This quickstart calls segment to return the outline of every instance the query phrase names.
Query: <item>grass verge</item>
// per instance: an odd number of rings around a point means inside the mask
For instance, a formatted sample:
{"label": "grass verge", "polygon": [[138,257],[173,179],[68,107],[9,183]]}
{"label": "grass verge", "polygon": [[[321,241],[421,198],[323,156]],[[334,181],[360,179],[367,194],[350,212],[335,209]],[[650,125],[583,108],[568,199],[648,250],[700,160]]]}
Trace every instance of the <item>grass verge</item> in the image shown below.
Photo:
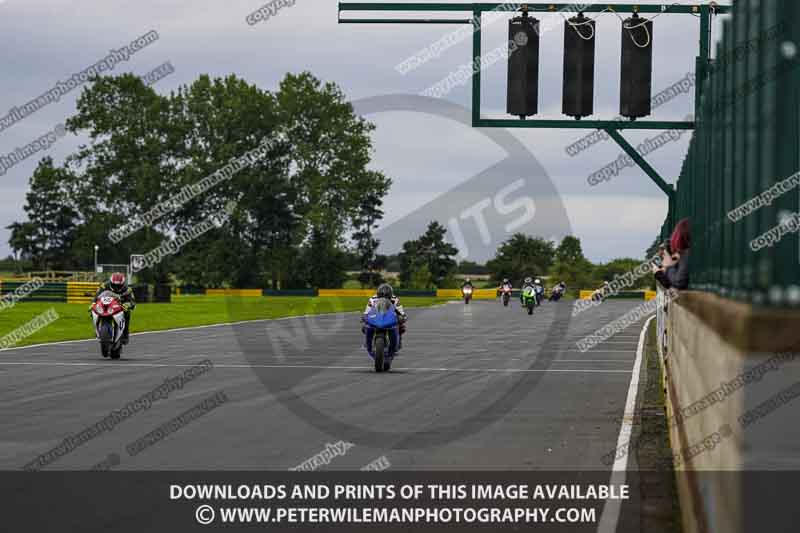
{"label": "grass verge", "polygon": [[[258,298],[218,297],[186,295],[173,297],[172,304],[139,304],[133,312],[132,321],[132,333],[226,323],[250,320],[270,319],[315,314],[358,311],[363,310],[367,300],[361,297],[322,298],[314,297],[270,297]],[[49,342],[89,339],[94,338],[94,332],[88,312],[88,305],[44,302],[21,302],[12,308],[0,312],[0,338],[52,308],[58,313],[59,319],[17,343],[16,347]],[[403,297],[402,302],[407,308],[432,306],[447,301],[431,297]]]}

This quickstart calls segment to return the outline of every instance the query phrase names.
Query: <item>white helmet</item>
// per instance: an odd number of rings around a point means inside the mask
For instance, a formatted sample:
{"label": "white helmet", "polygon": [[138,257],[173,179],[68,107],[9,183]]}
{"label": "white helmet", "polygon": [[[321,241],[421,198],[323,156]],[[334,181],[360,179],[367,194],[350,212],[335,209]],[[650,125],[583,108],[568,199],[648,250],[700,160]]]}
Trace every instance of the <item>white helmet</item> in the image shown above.
{"label": "white helmet", "polygon": [[534,282],[534,283],[538,285],[542,283],[541,282],[539,278],[536,278]]}

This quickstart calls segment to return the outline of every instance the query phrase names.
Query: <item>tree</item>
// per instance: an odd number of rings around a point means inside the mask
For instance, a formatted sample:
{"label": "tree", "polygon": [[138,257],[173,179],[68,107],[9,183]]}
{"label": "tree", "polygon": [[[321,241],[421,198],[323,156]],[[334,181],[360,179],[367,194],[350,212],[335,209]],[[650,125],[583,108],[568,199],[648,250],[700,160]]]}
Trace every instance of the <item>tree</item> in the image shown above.
{"label": "tree", "polygon": [[551,275],[556,282],[564,281],[570,291],[576,292],[582,289],[590,289],[596,287],[599,283],[594,271],[594,265],[584,257],[580,240],[573,236],[566,236],[556,250],[556,260],[551,269]]}
{"label": "tree", "polygon": [[381,242],[374,237],[373,230],[377,228],[377,222],[383,217],[382,204],[382,195],[375,191],[373,193],[364,195],[359,203],[358,209],[354,219],[353,225],[356,230],[352,237],[355,244],[355,250],[358,261],[358,266],[361,271],[357,279],[362,287],[377,287],[384,280],[379,272],[386,267],[387,257],[376,253]]}
{"label": "tree", "polygon": [[[286,288],[333,286],[345,277],[347,235],[356,235],[367,273],[380,270],[381,262],[372,230],[383,215],[381,203],[392,182],[382,174],[368,169],[372,148],[370,133],[375,127],[355,114],[341,90],[335,84],[321,82],[308,73],[286,76],[274,94],[234,76],[212,79],[205,75],[167,95],[159,95],[135,76],[99,77],[79,95],[76,114],[66,122],[70,131],[87,135],[91,141],[69,157],[63,167],[57,168],[47,159],[32,180],[31,212],[48,214],[10,225],[12,248],[20,254],[56,265],[84,265],[91,261],[93,244],[100,244],[104,261],[123,262],[133,253],[146,253],[176,235],[187,231],[234,201],[236,213],[224,227],[211,231],[186,244],[178,254],[139,274],[144,281],[168,279],[171,274],[200,285],[267,286]],[[144,227],[115,244],[108,241],[109,231],[141,216],[253,150],[267,145],[266,153],[199,195],[187,195]],[[46,232],[39,221],[51,223]]]}
{"label": "tree", "polygon": [[[421,270],[425,262],[420,253],[420,244],[418,239],[405,242],[402,246],[402,250],[398,255],[400,275],[399,278],[404,288],[411,288],[412,284],[412,280],[417,272]],[[431,273],[428,270],[428,275]]]}
{"label": "tree", "polygon": [[527,276],[535,277],[545,275],[552,265],[555,246],[553,242],[537,237],[532,237],[518,233],[500,245],[495,257],[486,264],[495,282],[499,283],[505,278],[509,278],[514,283],[520,283]]}
{"label": "tree", "polygon": [[488,269],[485,265],[481,265],[477,263],[465,260],[458,264],[458,273],[464,275],[484,275],[489,273]]}
{"label": "tree", "polygon": [[[596,270],[596,277],[603,281],[613,281],[616,276],[622,277],[627,273],[636,271],[643,261],[632,258],[617,258],[605,264],[597,265]],[[650,275],[637,278],[632,285],[625,288],[629,290],[648,288],[653,278]]]}
{"label": "tree", "polygon": [[434,288],[433,280],[427,266],[425,263],[416,265],[410,275],[410,280],[408,284],[408,288],[416,290],[430,290]]}
{"label": "tree", "polygon": [[40,161],[30,180],[30,190],[26,195],[24,210],[27,216],[27,221],[22,223],[16,222],[7,227],[11,232],[9,243],[14,251],[32,260],[36,268],[47,269],[66,269],[71,267],[74,262],[71,256],[71,247],[76,235],[78,214],[69,202],[65,201],[66,193],[65,186],[73,178],[67,170],[54,167],[52,158],[45,158]]}
{"label": "tree", "polygon": [[556,250],[555,259],[557,262],[568,263],[576,263],[585,260],[582,250],[580,239],[573,236],[566,236],[559,245]]}
{"label": "tree", "polygon": [[399,254],[400,264],[400,280],[407,287],[416,278],[416,288],[420,288],[418,283],[427,276],[430,280],[425,288],[443,287],[449,284],[456,270],[457,264],[454,258],[458,253],[458,249],[445,241],[446,228],[434,220],[428,226],[425,233],[416,240],[408,241],[403,244],[403,251]]}
{"label": "tree", "polygon": [[[288,74],[281,83],[276,96],[278,115],[288,142],[291,173],[290,180],[297,188],[295,210],[301,217],[305,237],[314,236],[327,242],[324,246],[314,246],[315,253],[337,255],[342,251],[332,243],[341,239],[350,227],[363,231],[367,225],[370,229],[381,216],[381,200],[388,191],[391,181],[379,172],[368,170],[372,145],[370,136],[374,126],[356,114],[342,91],[333,83],[323,83],[307,72],[296,75]],[[315,260],[341,269],[334,277],[344,279],[344,267],[341,258],[316,256]],[[371,244],[365,241],[363,251],[368,255]],[[309,280],[313,286],[318,286],[314,280]]]}
{"label": "tree", "polygon": [[447,230],[438,221],[433,221],[428,226],[425,233],[419,238],[420,252],[431,276],[433,284],[437,287],[444,287],[446,279],[452,277],[455,272],[457,267],[457,263],[454,258],[458,253],[458,249],[450,243],[446,242],[445,237]]}

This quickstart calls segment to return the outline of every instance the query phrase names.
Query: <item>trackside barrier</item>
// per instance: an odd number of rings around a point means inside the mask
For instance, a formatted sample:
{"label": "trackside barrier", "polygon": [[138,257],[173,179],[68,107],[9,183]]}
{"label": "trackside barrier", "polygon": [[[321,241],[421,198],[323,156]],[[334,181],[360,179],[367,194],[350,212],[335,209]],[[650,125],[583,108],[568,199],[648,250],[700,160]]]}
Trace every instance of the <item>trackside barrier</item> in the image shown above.
{"label": "trackside barrier", "polygon": [[289,289],[285,290],[263,289],[261,293],[265,296],[292,297],[290,296],[298,297],[302,296],[307,297],[315,297],[318,295],[316,289]]}
{"label": "trackside barrier", "polygon": [[683,291],[668,302],[661,295],[657,325],[665,374],[670,439],[675,465],[677,485],[685,533],[724,531],[728,533],[744,533],[755,529],[746,527],[747,509],[758,509],[758,517],[769,516],[768,531],[797,531],[796,523],[785,523],[793,514],[778,506],[787,504],[781,490],[765,490],[764,482],[748,483],[748,475],[753,472],[777,469],[789,471],[800,468],[797,444],[800,440],[800,427],[797,423],[797,396],[800,391],[800,327],[800,311],[753,306],[700,291]]}
{"label": "trackside barrier", "polygon": [[[656,291],[621,291],[614,295],[607,296],[605,299],[636,299],[651,300],[656,297]],[[596,293],[601,294],[601,291],[597,290],[580,290],[579,295],[580,299],[592,299],[592,296]]]}
{"label": "trackside barrier", "polygon": [[206,289],[205,296],[215,296],[238,297],[260,297],[264,295],[262,289]]}
{"label": "trackside barrier", "polygon": [[742,301],[772,307],[800,307],[800,293],[798,193],[798,145],[800,138],[797,109],[800,104],[800,55],[796,52],[800,38],[800,2],[787,0],[775,1],[735,0],[731,16],[722,21],[722,34],[716,46],[715,60],[709,66],[698,64],[697,84],[700,95],[695,120],[696,126],[660,236],[662,241],[667,240],[679,220],[689,218],[691,226],[691,288]]}
{"label": "trackside barrier", "polygon": [[375,294],[375,289],[319,289],[319,297],[360,297],[369,298]]}
{"label": "trackside barrier", "polygon": [[[36,290],[28,294],[19,301],[63,302],[66,302],[66,284],[62,282],[48,282]],[[5,280],[0,283],[0,296],[5,296],[13,294],[15,290],[29,282],[29,280],[21,281],[14,280],[14,281]]]}
{"label": "trackside barrier", "polygon": [[[436,293],[437,298],[458,299],[464,298],[463,297],[461,289],[439,289]],[[493,288],[494,289],[473,289],[473,299],[495,299],[497,296],[497,290]]]}
{"label": "trackside barrier", "polygon": [[202,287],[192,286],[183,286],[179,287],[175,287],[175,295],[205,295],[206,289]]}
{"label": "trackside barrier", "polygon": [[397,296],[412,297],[436,297],[437,294],[436,291],[430,291],[407,289],[400,289],[394,291]]}
{"label": "trackside barrier", "polygon": [[91,304],[94,296],[101,284],[94,282],[66,282],[66,303],[85,304]]}

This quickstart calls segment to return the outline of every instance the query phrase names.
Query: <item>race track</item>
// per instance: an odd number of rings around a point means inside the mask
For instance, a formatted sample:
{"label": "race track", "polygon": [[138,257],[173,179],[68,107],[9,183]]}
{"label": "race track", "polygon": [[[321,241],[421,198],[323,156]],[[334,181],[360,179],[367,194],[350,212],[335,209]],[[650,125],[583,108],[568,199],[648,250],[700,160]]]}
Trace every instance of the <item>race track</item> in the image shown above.
{"label": "race track", "polygon": [[[374,461],[391,469],[508,470],[609,470],[600,458],[616,447],[642,324],[638,323],[584,354],[574,344],[642,302],[614,300],[570,319],[570,303],[546,304],[530,318],[513,302],[511,309],[492,301],[409,310],[410,321],[403,351],[389,374],[375,374],[364,351],[356,313],[136,334],[120,361],[103,360],[95,340],[13,349],[0,352],[0,469],[18,469],[138,398],[207,359],[214,366],[171,392],[46,464],[43,469],[85,470],[114,456],[114,470],[283,470],[295,467],[341,441],[346,443],[319,470],[357,470]],[[134,454],[129,445],[219,392],[226,400]]]}

